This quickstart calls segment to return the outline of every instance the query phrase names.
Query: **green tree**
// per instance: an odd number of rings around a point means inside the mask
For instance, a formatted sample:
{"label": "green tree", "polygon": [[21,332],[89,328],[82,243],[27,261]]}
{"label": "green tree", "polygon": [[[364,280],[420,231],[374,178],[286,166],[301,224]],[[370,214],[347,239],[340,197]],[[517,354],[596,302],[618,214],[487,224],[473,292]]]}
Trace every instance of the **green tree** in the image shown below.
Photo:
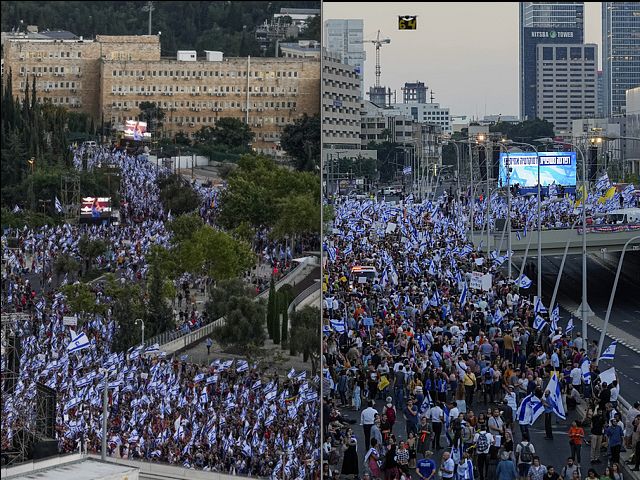
{"label": "green tree", "polygon": [[298,119],[292,124],[287,125],[284,129],[281,136],[281,147],[292,157],[295,168],[300,171],[314,171],[320,168],[320,139],[321,123],[319,115],[309,116],[305,113],[303,117]]}
{"label": "green tree", "polygon": [[320,356],[320,346],[319,339],[321,338],[320,319],[321,318],[320,311],[314,307],[304,307],[303,309],[293,312],[291,316],[291,335],[290,346],[295,352],[299,352],[303,354],[303,359],[305,362],[310,359],[312,366],[312,375],[316,375]]}
{"label": "green tree", "polygon": [[104,241],[99,239],[97,240],[92,240],[85,234],[80,239],[78,245],[78,252],[85,262],[85,273],[90,269],[95,258],[105,253],[108,248],[108,244]]}
{"label": "green tree", "polygon": [[173,233],[173,242],[178,243],[191,239],[194,233],[200,229],[204,224],[202,218],[196,214],[185,214],[177,216],[167,224],[168,229]]}
{"label": "green tree", "polygon": [[183,178],[178,175],[171,175],[158,181],[158,185],[160,189],[160,196],[165,212],[171,211],[173,215],[179,215],[191,212],[197,209],[200,204],[200,199],[197,193],[185,182]]}
{"label": "green tree", "polygon": [[230,302],[232,298],[240,296],[251,297],[251,291],[243,280],[236,278],[219,281],[216,286],[211,289],[211,294],[208,301],[205,304],[205,309],[210,319],[215,320],[227,315],[230,311],[231,306]]}
{"label": "green tree", "polygon": [[274,345],[279,345],[281,338],[281,324],[280,319],[282,304],[283,300],[281,295],[277,291],[274,300],[274,315],[272,321],[273,336],[272,338]]}
{"label": "green tree", "polygon": [[241,148],[248,152],[249,147],[249,143],[254,139],[254,134],[248,125],[236,118],[225,117],[218,119],[213,129],[207,130],[207,138],[210,143],[211,141],[217,145],[232,149],[237,148]]}
{"label": "green tree", "polygon": [[139,105],[140,112],[139,119],[146,122],[149,127],[149,131],[154,131],[162,126],[164,120],[166,115],[165,111],[159,105],[154,102],[142,101]]}
{"label": "green tree", "polygon": [[159,266],[155,264],[151,264],[150,269],[150,276],[148,290],[148,301],[146,306],[145,319],[145,327],[149,337],[171,330],[175,329],[175,319],[164,294],[164,281]]}
{"label": "green tree", "polygon": [[78,261],[74,257],[67,253],[63,253],[65,254],[58,255],[55,260],[53,266],[53,271],[57,274],[58,280],[61,275],[68,274],[72,274],[79,271],[80,265]]}
{"label": "green tree", "polygon": [[265,308],[263,302],[254,302],[249,297],[243,296],[235,296],[230,298],[228,306],[229,311],[226,316],[226,320],[223,326],[214,329],[213,334],[223,346],[233,345],[246,355],[251,354],[256,348],[261,347],[266,339],[265,329],[264,328]]}
{"label": "green tree", "polygon": [[273,276],[270,281],[270,286],[269,291],[267,311],[267,327],[269,338],[273,340],[273,328],[274,320],[276,313],[276,303],[275,295],[276,297],[275,282]]}
{"label": "green tree", "polygon": [[278,293],[280,297],[280,312],[279,312],[282,316],[281,333],[281,337],[282,347],[286,344],[289,337],[289,325],[288,310],[289,306],[293,300],[293,287],[289,284],[285,284],[287,285],[282,286]]}
{"label": "green tree", "polygon": [[91,286],[86,283],[80,282],[70,285],[66,285],[61,289],[65,296],[67,304],[71,312],[78,315],[79,325],[83,323],[87,314],[105,314],[108,305],[104,303],[97,303],[95,294],[92,290]]}
{"label": "green tree", "polygon": [[135,319],[144,318],[144,305],[142,299],[142,293],[139,285],[128,283],[125,285],[119,283],[111,273],[107,275],[105,292],[107,296],[111,298],[112,317],[115,321],[116,327],[112,348],[115,352],[122,352],[141,342],[141,330],[140,326],[135,324]]}

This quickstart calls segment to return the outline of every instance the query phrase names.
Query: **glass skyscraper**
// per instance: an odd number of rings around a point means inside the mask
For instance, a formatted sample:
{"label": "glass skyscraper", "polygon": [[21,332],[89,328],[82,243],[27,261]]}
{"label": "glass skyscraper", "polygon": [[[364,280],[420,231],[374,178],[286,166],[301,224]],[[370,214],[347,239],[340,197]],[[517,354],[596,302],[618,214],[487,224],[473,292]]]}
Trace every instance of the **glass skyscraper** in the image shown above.
{"label": "glass skyscraper", "polygon": [[362,97],[364,90],[364,64],[366,57],[363,39],[363,20],[359,19],[330,19],[325,21],[325,41],[324,46],[326,50],[340,56],[342,62],[356,67],[356,72],[360,77],[360,91]]}
{"label": "glass skyscraper", "polygon": [[640,86],[640,2],[602,2],[603,67],[604,83],[604,112],[607,116],[623,114],[625,109],[625,96],[626,90]]}
{"label": "glass skyscraper", "polygon": [[541,44],[581,44],[584,40],[584,2],[520,2],[519,6],[520,54],[520,116],[522,120],[539,117],[536,104],[537,94],[536,82],[537,46]]}

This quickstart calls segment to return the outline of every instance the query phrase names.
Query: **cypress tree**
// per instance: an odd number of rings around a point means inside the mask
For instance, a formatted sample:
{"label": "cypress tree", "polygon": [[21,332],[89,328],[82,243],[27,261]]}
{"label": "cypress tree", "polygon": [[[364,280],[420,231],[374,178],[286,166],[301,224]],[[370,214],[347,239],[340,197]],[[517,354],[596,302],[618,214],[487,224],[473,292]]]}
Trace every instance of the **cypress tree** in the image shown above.
{"label": "cypress tree", "polygon": [[272,326],[273,330],[273,340],[274,344],[279,345],[280,343],[280,313],[282,300],[280,295],[276,294],[274,301],[275,306],[274,311],[275,312]]}
{"label": "cypress tree", "polygon": [[281,339],[283,344],[287,342],[288,336],[288,308],[290,301],[290,296],[287,290],[282,292],[281,301],[282,324],[281,329]]}
{"label": "cypress tree", "polygon": [[273,318],[275,314],[275,282],[272,276],[270,283],[268,302],[267,315],[267,327],[269,338],[273,339]]}

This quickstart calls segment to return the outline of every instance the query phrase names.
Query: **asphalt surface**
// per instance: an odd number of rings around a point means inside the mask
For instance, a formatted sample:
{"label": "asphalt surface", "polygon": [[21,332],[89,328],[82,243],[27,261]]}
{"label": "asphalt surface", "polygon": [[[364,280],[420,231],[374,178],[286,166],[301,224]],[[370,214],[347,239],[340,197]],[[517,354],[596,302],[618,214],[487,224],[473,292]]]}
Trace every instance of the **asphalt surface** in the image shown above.
{"label": "asphalt surface", "polygon": [[[610,317],[610,324],[619,328],[629,335],[628,344],[640,351],[640,278],[640,269],[638,265],[639,253],[633,252],[625,257]],[[597,316],[604,320],[613,284],[619,256],[603,260],[601,256],[594,258],[590,256],[587,262],[587,292],[589,305]],[[614,366],[619,377],[621,395],[628,401],[640,400],[640,354],[618,342],[614,361],[600,361],[600,370],[602,371]],[[576,305],[581,303],[582,287],[582,266],[581,255],[567,257],[558,293],[558,302],[567,301]],[[561,257],[545,257],[543,264],[543,297],[549,300],[553,292]],[[588,339],[599,339],[601,332],[588,324],[587,333]],[[561,326],[565,325],[572,314],[561,307]],[[575,331],[582,331],[582,323],[580,318],[574,318]],[[604,343],[605,348],[614,340],[608,335]]]}
{"label": "asphalt surface", "polygon": [[[558,473],[570,455],[568,431],[572,421],[576,418],[576,412],[568,412],[567,419],[562,420],[554,416],[552,422],[553,440],[544,439],[544,416],[540,416],[534,425],[529,428],[531,442],[544,465],[553,465]],[[342,408],[343,416],[354,423],[350,425],[357,439],[357,448],[359,459],[360,476],[362,473],[364,456],[368,450],[364,445],[364,433],[363,428],[360,424],[360,413],[350,408]],[[407,436],[405,424],[401,413],[398,414],[393,430],[397,440],[406,440]],[[581,453],[581,468],[585,476],[590,465],[589,460],[589,447],[583,445]],[[481,402],[475,401],[472,409],[476,416],[482,412],[486,412],[489,407],[494,408],[493,404],[486,405]],[[444,449],[434,450],[431,457],[439,465]],[[518,444],[522,439],[519,428],[516,424],[514,434],[514,446]],[[381,413],[384,408],[384,400],[377,400],[375,408]],[[441,446],[446,447],[447,441],[443,431],[440,441]],[[603,464],[594,466],[599,474],[603,469]],[[412,479],[419,479],[413,470]],[[490,472],[487,480],[493,480]],[[475,399],[481,398],[477,393]],[[362,409],[366,407],[363,401]],[[606,457],[600,456],[603,461]]]}

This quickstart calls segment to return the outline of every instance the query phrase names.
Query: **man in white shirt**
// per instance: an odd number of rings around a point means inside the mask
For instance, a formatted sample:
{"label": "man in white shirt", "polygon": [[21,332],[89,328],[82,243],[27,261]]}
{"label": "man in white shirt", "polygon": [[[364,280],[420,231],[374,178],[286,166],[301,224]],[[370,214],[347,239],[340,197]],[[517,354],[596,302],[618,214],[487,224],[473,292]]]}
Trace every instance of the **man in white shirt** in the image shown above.
{"label": "man in white shirt", "polygon": [[582,382],[582,371],[579,367],[577,363],[574,363],[574,366],[570,373],[571,381],[572,384],[574,388],[576,388],[579,392]]}
{"label": "man in white shirt", "polygon": [[429,411],[429,417],[431,421],[433,431],[432,448],[438,450],[441,448],[440,443],[440,434],[441,434],[444,421],[444,413],[442,408],[436,403]]}
{"label": "man in white shirt", "polygon": [[364,430],[365,440],[365,444],[370,447],[370,438],[371,430],[375,422],[375,418],[378,413],[374,406],[374,402],[369,400],[369,405],[366,409],[362,411],[361,416],[360,425],[362,425]]}
{"label": "man in white shirt", "polygon": [[442,456],[440,467],[440,475],[442,479],[451,479],[454,477],[454,473],[455,463],[451,456],[450,452],[445,451]]}
{"label": "man in white shirt", "polygon": [[611,385],[610,392],[610,401],[613,407],[617,408],[618,405],[619,389],[617,380],[614,380]]}
{"label": "man in white shirt", "polygon": [[479,471],[480,480],[486,480],[488,472],[488,465],[489,453],[491,446],[495,441],[492,434],[486,431],[486,429],[483,424],[480,431],[474,435],[474,445],[476,446],[477,460],[477,467]]}

